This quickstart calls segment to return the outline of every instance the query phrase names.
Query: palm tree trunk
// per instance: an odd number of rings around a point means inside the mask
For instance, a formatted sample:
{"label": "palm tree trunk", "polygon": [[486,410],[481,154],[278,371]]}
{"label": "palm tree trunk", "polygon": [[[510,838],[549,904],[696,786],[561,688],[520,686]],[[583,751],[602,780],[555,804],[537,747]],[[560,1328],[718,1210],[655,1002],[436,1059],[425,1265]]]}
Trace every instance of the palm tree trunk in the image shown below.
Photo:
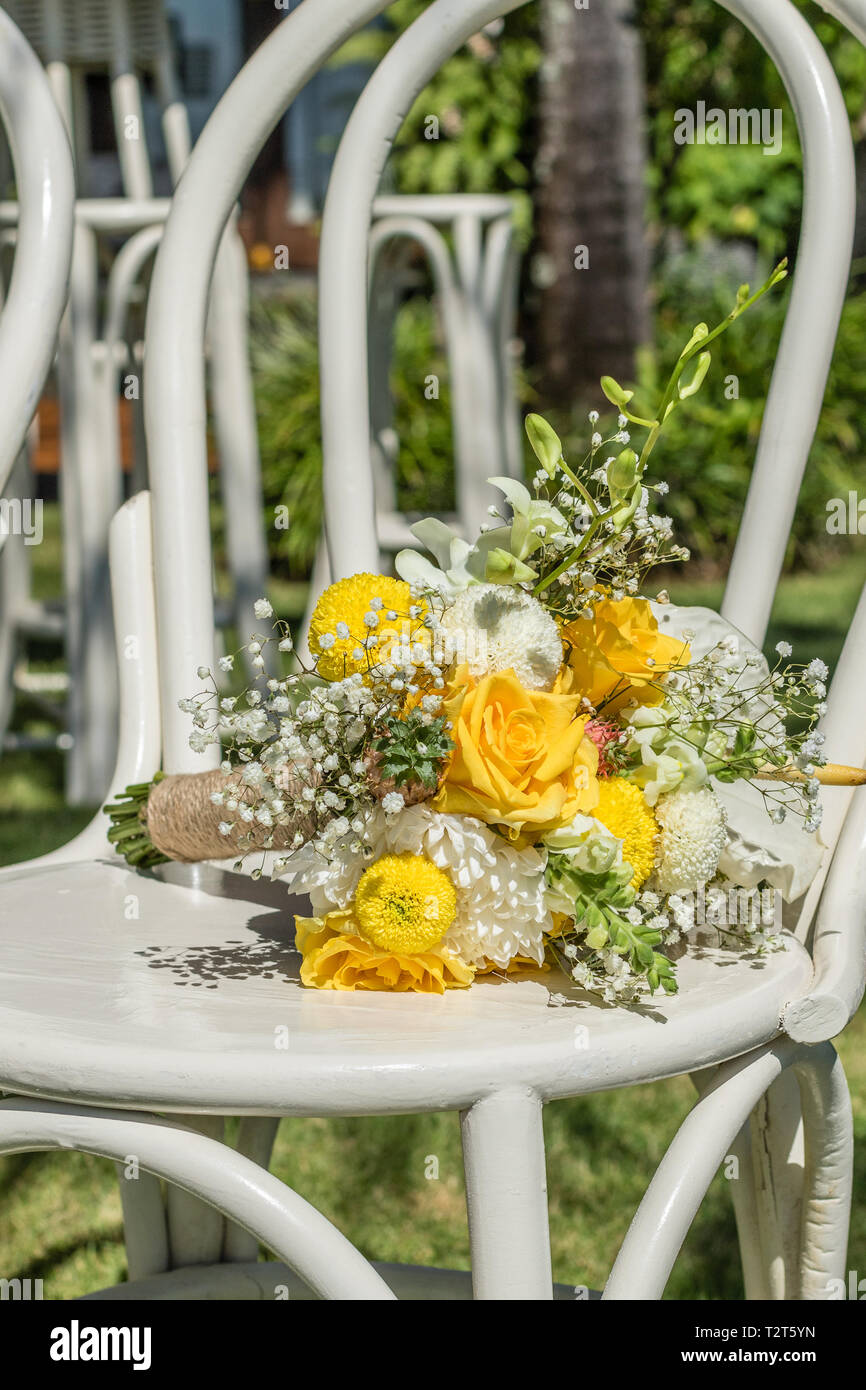
{"label": "palm tree trunk", "polygon": [[574,0],[542,0],[542,33],[545,56],[541,76],[539,165],[539,254],[536,265],[541,292],[539,330],[544,397],[562,406],[598,390],[598,378],[605,372],[626,380],[633,374],[635,349],[649,338],[648,282],[649,256],[644,224],[646,156],[641,42],[634,25],[634,0],[584,0],[587,8],[577,8]]}

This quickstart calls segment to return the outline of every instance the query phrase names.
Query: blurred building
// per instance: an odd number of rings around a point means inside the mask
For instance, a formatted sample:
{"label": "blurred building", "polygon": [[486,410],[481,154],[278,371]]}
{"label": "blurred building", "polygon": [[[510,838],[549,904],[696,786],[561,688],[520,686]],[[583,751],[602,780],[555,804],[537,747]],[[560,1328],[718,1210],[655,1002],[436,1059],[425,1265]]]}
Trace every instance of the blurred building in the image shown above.
{"label": "blurred building", "polygon": [[[314,226],[320,214],[334,153],[344,124],[369,74],[368,64],[345,63],[325,69],[312,79],[265,146],[251,174],[243,199],[242,233],[249,247],[271,248],[282,243],[289,247],[291,264],[297,267],[316,263]],[[194,140],[198,135],[216,103],[244,61],[301,0],[288,0],[288,8],[277,8],[273,0],[166,0],[177,58],[178,74],[189,110]],[[158,111],[151,100],[148,116],[154,148],[159,148]]]}

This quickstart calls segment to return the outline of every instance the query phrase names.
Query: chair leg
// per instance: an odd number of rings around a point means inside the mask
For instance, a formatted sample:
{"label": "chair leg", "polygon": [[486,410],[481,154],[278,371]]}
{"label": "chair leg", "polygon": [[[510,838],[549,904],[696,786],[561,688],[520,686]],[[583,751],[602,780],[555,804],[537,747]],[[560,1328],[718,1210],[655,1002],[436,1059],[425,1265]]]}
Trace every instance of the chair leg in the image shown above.
{"label": "chair leg", "polygon": [[[225,1225],[221,1212],[212,1206],[204,1204],[195,1193],[171,1185],[166,1192],[166,1213],[171,1265],[174,1269],[188,1265],[209,1264],[218,1260],[222,1250]],[[225,1124],[223,1117],[184,1115],[176,1117],[183,1125],[217,1142],[223,1139]]]}
{"label": "chair leg", "polygon": [[785,1039],[720,1066],[678,1131],[659,1166],[632,1221],[603,1292],[604,1300],[660,1300],[675,1260],[715,1172],[762,1095],[787,1066],[797,1058],[800,1048]]}
{"label": "chair leg", "polygon": [[[240,1120],[236,1151],[248,1158],[264,1169],[268,1169],[279,1125],[278,1118],[245,1117]],[[223,1259],[229,1262],[239,1263],[254,1262],[258,1257],[258,1240],[246,1230],[234,1223],[227,1221],[223,1244]]]}
{"label": "chair leg", "polygon": [[130,1281],[161,1275],[170,1270],[170,1256],[166,1215],[162,1187],[159,1178],[141,1170],[130,1154],[123,1161],[116,1164],[123,1214],[124,1238],[127,1260],[128,1276]]}
{"label": "chair leg", "polygon": [[[806,1047],[785,1038],[718,1068],[669,1147],[637,1211],[616,1260],[603,1295],[605,1299],[660,1299],[674,1262],[718,1165],[735,1144],[747,1183],[739,1197],[738,1225],[741,1235],[751,1222],[752,1232],[744,1243],[743,1258],[748,1297],[827,1298],[833,1282],[844,1274],[853,1171],[853,1139],[850,1101],[842,1065],[830,1043]],[[799,1119],[792,1091],[776,1084],[789,1066],[799,1086],[802,1109],[803,1169],[798,1165]],[[749,1116],[775,1084],[778,1089],[751,1132],[745,1127]],[[750,1174],[751,1149],[758,1135],[766,1156]]]}
{"label": "chair leg", "polygon": [[553,1295],[549,1236],[544,1146],[541,1102],[536,1094],[528,1090],[498,1091],[480,1100],[460,1115],[465,1169],[474,1297],[481,1300],[551,1300]]}
{"label": "chair leg", "polygon": [[739,1165],[731,1184],[747,1300],[780,1300],[798,1298],[801,1224],[804,1178],[802,1106],[797,1078],[793,1069],[783,1073],[760,1099],[731,1150]]}
{"label": "chair leg", "polygon": [[220,1143],[163,1117],[21,1098],[0,1101],[0,1154],[46,1150],[70,1150],[94,1154],[124,1163],[133,1154],[142,1169],[190,1193],[244,1227],[285,1262],[322,1298],[340,1300],[391,1300],[395,1296],[372,1266],[325,1217],[288,1187],[247,1158]]}
{"label": "chair leg", "polygon": [[805,1144],[805,1178],[803,1199],[799,1297],[804,1300],[827,1299],[834,1281],[844,1280],[853,1182],[853,1121],[850,1097],[841,1060],[829,1042],[805,1050],[795,1067],[802,1100]]}
{"label": "chair leg", "polygon": [[835,1280],[844,1280],[853,1166],[853,1138],[850,1099],[841,1062],[830,1043],[804,1049],[788,1073],[781,1075],[759,1102],[733,1149],[740,1161],[740,1173],[733,1190],[743,1266],[747,1299],[805,1300],[826,1298]]}

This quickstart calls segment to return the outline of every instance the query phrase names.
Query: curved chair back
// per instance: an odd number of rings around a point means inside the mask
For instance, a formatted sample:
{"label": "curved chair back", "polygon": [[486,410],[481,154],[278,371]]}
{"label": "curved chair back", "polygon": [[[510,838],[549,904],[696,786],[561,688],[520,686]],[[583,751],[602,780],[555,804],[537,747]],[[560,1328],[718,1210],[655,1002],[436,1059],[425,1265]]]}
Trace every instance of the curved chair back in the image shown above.
{"label": "curved chair back", "polygon": [[54,355],[58,327],[65,305],[72,249],[74,217],[74,173],[67,135],[40,63],[12,20],[0,9],[0,114],[12,157],[20,209],[11,279],[0,321],[0,492],[1,496],[33,415]]}
{"label": "curved chair back", "polygon": [[[819,413],[847,282],[853,235],[854,197],[853,151],[845,106],[829,61],[808,24],[787,0],[722,0],[723,6],[750,28],[777,64],[793,101],[804,153],[804,203],[800,246],[787,318],[768,397],[750,491],[732,563],[723,615],[759,643],[763,637],[783,559],[800,484]],[[320,263],[320,345],[326,522],[333,574],[339,576],[376,566],[370,491],[360,480],[370,478],[367,376],[367,307],[365,257],[374,196],[393,141],[414,99],[440,66],[470,35],[495,16],[518,8],[524,1],[436,0],[392,47],[368,83],[348,123],[335,160],[324,211]]]}
{"label": "curved chair back", "polygon": [[188,721],[177,709],[177,700],[191,688],[197,667],[213,663],[213,602],[207,478],[205,384],[203,348],[210,281],[222,234],[256,153],[299,90],[346,38],[387,7],[387,0],[309,0],[287,16],[243,68],[217,106],[198,140],[173,201],[155,266],[149,295],[143,396],[154,519],[154,555],[164,733],[164,767],[171,772],[203,770],[219,757],[193,754],[188,745]]}

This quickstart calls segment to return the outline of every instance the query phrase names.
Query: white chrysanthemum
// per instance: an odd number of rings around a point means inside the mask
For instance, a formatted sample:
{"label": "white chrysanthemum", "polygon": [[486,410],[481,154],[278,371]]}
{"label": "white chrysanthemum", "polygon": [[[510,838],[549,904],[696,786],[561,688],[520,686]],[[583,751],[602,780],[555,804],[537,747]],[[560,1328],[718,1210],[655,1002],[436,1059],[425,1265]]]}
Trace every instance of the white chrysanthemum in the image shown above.
{"label": "white chrysanthemum", "polygon": [[467,663],[471,674],[478,678],[511,668],[526,689],[547,690],[552,688],[563,659],[563,649],[556,622],[537,600],[522,590],[508,585],[478,584],[465,589],[443,613],[439,635],[446,648],[445,656]]}
{"label": "white chrysanthemum", "polygon": [[663,893],[686,893],[711,880],[716,873],[720,857],[726,841],[726,813],[714,790],[708,786],[695,790],[676,790],[659,798],[654,813],[660,829],[656,847],[657,863],[652,887]]}
{"label": "white chrysanthemum", "polygon": [[486,959],[503,968],[517,955],[544,962],[543,933],[552,927],[552,917],[545,903],[545,854],[531,848],[519,850],[508,846],[483,823],[475,818],[434,812],[421,803],[390,819],[379,807],[367,819],[363,837],[374,852],[370,859],[340,848],[333,859],[327,862],[308,847],[288,859],[285,871],[292,876],[291,891],[309,894],[315,916],[351,905],[362,873],[373,862],[386,854],[412,853],[423,854],[450,877],[457,893],[457,916],[443,943],[469,965],[479,965]]}

